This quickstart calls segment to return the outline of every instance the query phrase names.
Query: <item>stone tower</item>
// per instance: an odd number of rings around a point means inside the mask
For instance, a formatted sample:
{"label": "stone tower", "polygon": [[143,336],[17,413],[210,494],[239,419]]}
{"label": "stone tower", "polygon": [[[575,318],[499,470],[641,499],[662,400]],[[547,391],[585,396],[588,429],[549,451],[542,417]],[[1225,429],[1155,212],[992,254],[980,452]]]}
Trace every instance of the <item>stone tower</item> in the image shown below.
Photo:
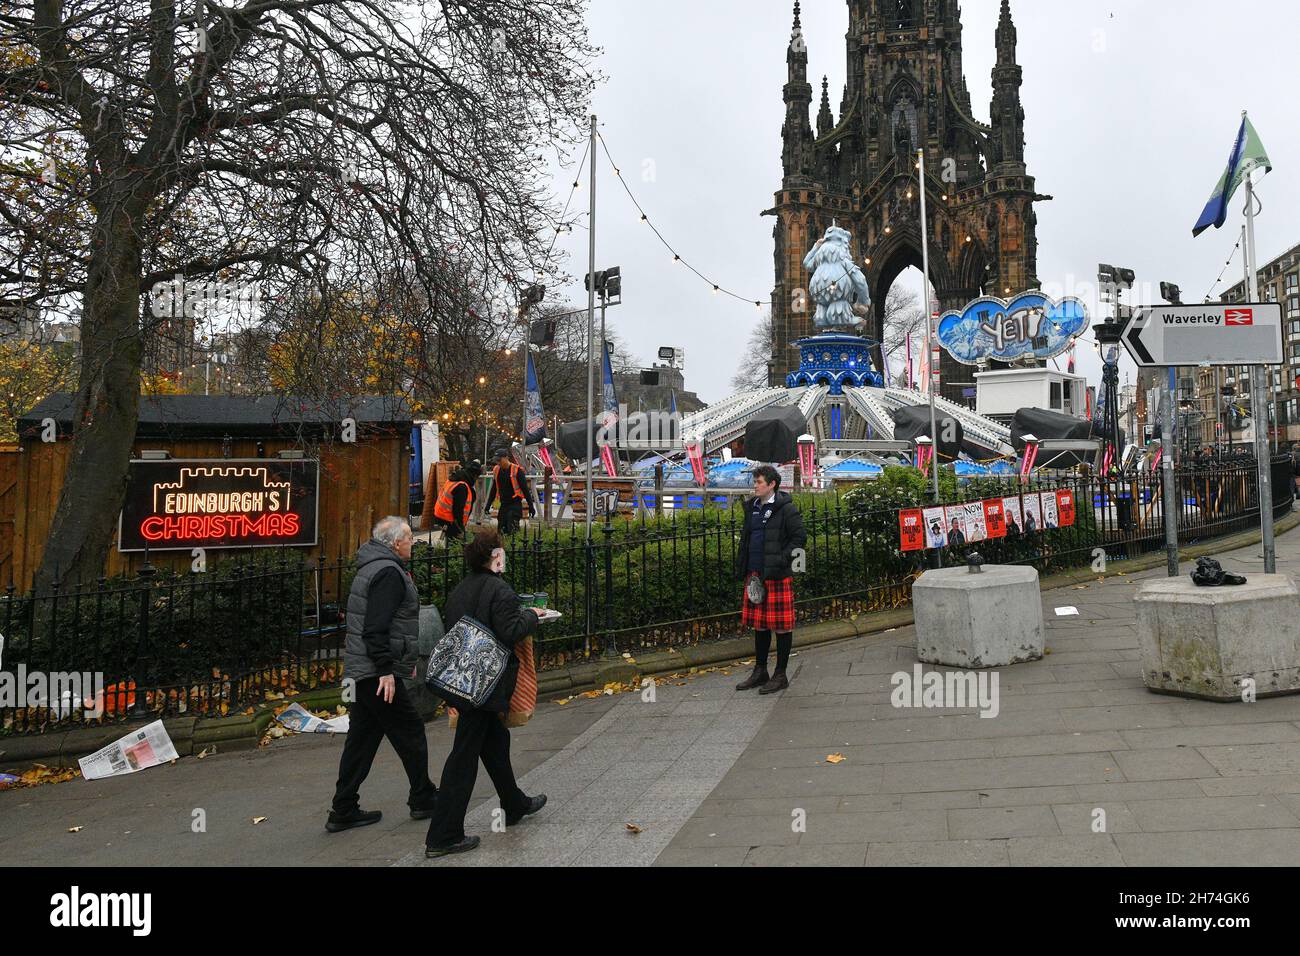
{"label": "stone tower", "polygon": [[[799,2],[794,4],[794,28],[787,52],[788,80],[784,88],[783,179],[774,207],[763,214],[777,217],[774,231],[776,283],[772,301],[774,335],[770,382],[777,385],[797,362],[793,342],[816,333],[803,291],[809,278],[802,267],[803,256],[834,221],[853,232],[856,255],[868,278],[875,309],[870,336],[883,339],[885,299],[894,280],[908,266],[922,267],[917,148],[925,148],[927,201],[930,220],[930,280],[942,310],[959,307],[982,294],[1006,296],[1037,287],[1034,203],[1052,198],[1037,194],[1024,162],[1024,116],[1020,95],[1022,72],[1016,61],[1017,36],[1008,0],[1003,0],[995,39],[997,51],[989,126],[974,119],[962,65],[961,11],[957,0],[848,0],[847,81],[836,120],[824,78],[815,130],[810,115],[814,90],[808,79],[809,46],[802,32]],[[972,370],[943,354],[942,395],[962,403],[962,389],[973,383]],[[884,369],[879,347],[874,362]]]}

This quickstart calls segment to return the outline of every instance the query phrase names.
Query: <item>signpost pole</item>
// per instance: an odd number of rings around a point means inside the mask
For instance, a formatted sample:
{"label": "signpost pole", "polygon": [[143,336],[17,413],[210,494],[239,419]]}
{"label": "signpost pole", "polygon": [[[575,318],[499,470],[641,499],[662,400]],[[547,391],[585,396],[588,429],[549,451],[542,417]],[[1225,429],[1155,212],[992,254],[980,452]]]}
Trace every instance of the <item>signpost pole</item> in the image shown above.
{"label": "signpost pole", "polygon": [[1170,578],[1179,577],[1178,536],[1178,518],[1182,503],[1177,489],[1174,468],[1173,426],[1173,382],[1175,370],[1172,366],[1163,381],[1161,399],[1162,492],[1167,558],[1167,573]]}
{"label": "signpost pole", "polygon": [[[1258,493],[1265,574],[1276,574],[1276,562],[1272,502],[1271,461],[1268,448],[1268,416],[1266,406],[1268,400],[1265,367],[1259,364],[1251,366],[1252,383],[1254,395],[1253,406],[1254,431],[1258,473]],[[1254,196],[1250,171],[1245,176],[1246,198],[1246,238],[1245,253],[1247,274],[1246,301],[1259,302],[1255,253]]]}

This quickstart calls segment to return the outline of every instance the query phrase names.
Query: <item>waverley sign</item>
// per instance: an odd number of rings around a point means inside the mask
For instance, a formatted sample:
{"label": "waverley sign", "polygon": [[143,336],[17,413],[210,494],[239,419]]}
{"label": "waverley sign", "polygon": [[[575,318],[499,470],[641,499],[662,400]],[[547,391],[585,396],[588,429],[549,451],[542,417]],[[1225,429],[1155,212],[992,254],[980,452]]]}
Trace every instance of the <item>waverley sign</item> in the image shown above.
{"label": "waverley sign", "polygon": [[311,546],[316,544],[319,489],[319,461],[306,459],[256,460],[151,460],[130,462],[126,498],[119,525],[119,550],[125,552],[148,550],[184,550],[196,548],[236,548],[266,546]]}
{"label": "waverley sign", "polygon": [[1142,367],[1220,365],[1275,365],[1284,362],[1281,303],[1245,303],[1140,308],[1122,333],[1124,345],[1136,364]]}

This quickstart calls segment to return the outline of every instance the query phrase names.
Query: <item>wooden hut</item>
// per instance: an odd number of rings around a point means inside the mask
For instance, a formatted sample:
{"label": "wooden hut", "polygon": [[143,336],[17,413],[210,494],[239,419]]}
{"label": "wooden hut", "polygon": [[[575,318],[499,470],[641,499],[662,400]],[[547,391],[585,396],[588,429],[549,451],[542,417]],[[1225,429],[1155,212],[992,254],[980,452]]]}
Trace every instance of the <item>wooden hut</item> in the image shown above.
{"label": "wooden hut", "polygon": [[[132,457],[133,467],[143,473],[153,462],[183,461],[192,473],[206,474],[207,490],[240,490],[237,481],[224,489],[221,476],[293,473],[318,481],[314,501],[306,479],[295,507],[311,507],[312,513],[298,515],[304,524],[314,521],[314,533],[284,539],[311,557],[332,561],[357,549],[380,517],[407,514],[412,417],[406,404],[397,398],[353,398],[331,406],[287,396],[265,397],[173,395],[142,398]],[[0,567],[20,592],[30,588],[54,515],[70,455],[73,395],[53,395],[18,420],[19,448],[0,457],[0,512],[0,547],[9,539],[9,554],[0,554]],[[154,567],[188,568],[192,560],[190,542],[157,540],[147,556]],[[143,563],[144,552],[129,550],[132,535],[119,533],[105,566],[105,575],[132,573]],[[236,543],[205,546],[209,564],[249,550]],[[123,494],[128,510],[138,480],[133,476]],[[206,500],[227,503],[231,497]]]}

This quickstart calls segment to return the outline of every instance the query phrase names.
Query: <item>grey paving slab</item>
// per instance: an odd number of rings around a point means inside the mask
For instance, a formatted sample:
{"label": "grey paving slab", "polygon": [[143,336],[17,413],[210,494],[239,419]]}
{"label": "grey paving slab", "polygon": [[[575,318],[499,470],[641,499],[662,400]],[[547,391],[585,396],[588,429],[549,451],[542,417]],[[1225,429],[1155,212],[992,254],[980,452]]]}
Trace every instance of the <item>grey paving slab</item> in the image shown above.
{"label": "grey paving slab", "polygon": [[1007,840],[950,840],[940,842],[881,842],[870,844],[867,853],[866,865],[874,867],[968,867],[1009,866]]}
{"label": "grey paving slab", "polygon": [[1125,864],[1138,867],[1203,866],[1230,867],[1294,867],[1300,864],[1300,827],[1282,829],[1165,832],[1159,833],[1117,833],[1113,838]]}
{"label": "grey paving slab", "polygon": [[1003,839],[1013,837],[1038,836],[1055,836],[1061,833],[1051,807],[1044,806],[1015,806],[1009,807],[970,809],[955,809],[948,811],[948,830],[952,839]]}
{"label": "grey paving slab", "polygon": [[843,844],[865,844],[873,842],[905,842],[943,840],[948,837],[946,810],[901,810],[897,811],[857,812],[839,812],[828,814],[808,815],[807,830],[798,841],[800,845]]}
{"label": "grey paving slab", "polygon": [[1276,744],[1253,744],[1249,745],[1200,747],[1199,754],[1222,776],[1259,774],[1300,773],[1300,743],[1280,743]]}
{"label": "grey paving slab", "polygon": [[1107,801],[1094,804],[1078,803],[1054,804],[1051,808],[1061,833],[1067,836],[1138,831],[1141,827],[1129,807],[1125,803]]}
{"label": "grey paving slab", "polygon": [[1010,865],[1034,867],[1077,867],[1124,866],[1125,862],[1115,843],[1117,837],[1109,834],[1096,834],[1088,836],[1026,837],[1009,839],[1007,847]]}
{"label": "grey paving slab", "polygon": [[1129,802],[1128,806],[1143,832],[1194,830],[1208,831],[1217,830],[1268,829],[1300,826],[1300,820],[1272,795],[1254,796],[1208,797]]}
{"label": "grey paving slab", "polygon": [[1114,751],[1114,760],[1123,772],[1125,779],[1131,782],[1183,779],[1217,776],[1217,771],[1197,750],[1190,748]]}
{"label": "grey paving slab", "polygon": [[801,844],[794,846],[758,846],[751,849],[744,859],[743,865],[755,867],[860,867],[866,865],[867,845],[842,844],[834,845]]}

